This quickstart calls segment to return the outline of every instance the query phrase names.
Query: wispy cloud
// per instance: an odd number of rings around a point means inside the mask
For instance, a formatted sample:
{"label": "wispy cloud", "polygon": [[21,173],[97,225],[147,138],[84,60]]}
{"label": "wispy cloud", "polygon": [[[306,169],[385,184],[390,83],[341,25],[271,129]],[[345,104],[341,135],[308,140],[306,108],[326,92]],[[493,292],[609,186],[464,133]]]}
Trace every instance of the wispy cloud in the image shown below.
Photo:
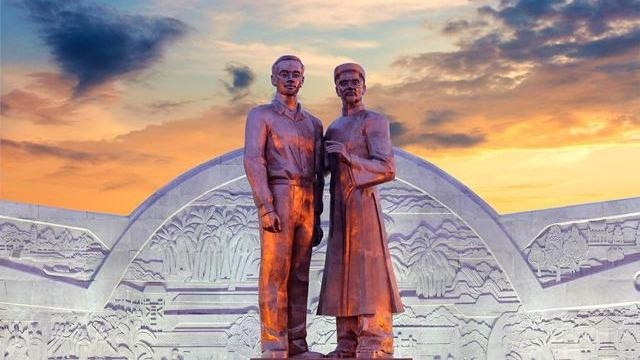
{"label": "wispy cloud", "polygon": [[148,67],[160,59],[164,47],[186,33],[188,25],[174,18],[122,14],[100,5],[71,1],[23,0],[31,17],[40,29],[40,35],[63,72],[76,78],[75,94],[80,94],[95,86],[122,76]]}
{"label": "wispy cloud", "polygon": [[[69,141],[25,141],[13,139],[3,139],[0,143],[1,163],[3,176],[2,197],[11,200],[15,194],[19,194],[21,201],[30,201],[56,206],[70,206],[82,209],[93,209],[97,207],[104,211],[127,214],[155,190],[183,172],[207,160],[231,150],[242,146],[243,121],[249,109],[257,104],[238,102],[228,105],[212,107],[197,117],[171,120],[158,125],[152,125],[117,136],[101,140]],[[52,200],[46,194],[53,192],[61,186],[74,188],[68,193],[77,193],[83,196],[59,196]],[[34,189],[29,192],[24,192],[28,188]]]}
{"label": "wispy cloud", "polygon": [[442,110],[428,110],[424,120],[425,125],[429,126],[430,125],[439,125],[454,120],[457,115],[455,111],[447,109]]}
{"label": "wispy cloud", "polygon": [[382,0],[355,0],[351,1],[331,0],[320,1],[308,0],[297,1],[295,7],[295,15],[281,11],[283,3],[273,0],[245,3],[244,6],[253,7],[252,11],[256,11],[265,14],[264,19],[269,22],[288,28],[306,26],[335,29],[363,26],[401,18],[408,15],[415,15],[439,8],[466,4],[467,0],[398,0],[394,1]]}
{"label": "wispy cloud", "polygon": [[338,40],[331,41],[331,45],[339,48],[352,49],[372,49],[380,47],[380,43],[375,41],[367,40],[358,40],[340,39],[336,39]]}
{"label": "wispy cloud", "polygon": [[489,25],[487,21],[480,19],[473,20],[461,19],[455,20],[448,20],[445,25],[442,29],[442,32],[447,35],[459,35],[471,31],[483,28]]}
{"label": "wispy cloud", "polygon": [[314,75],[325,77],[332,72],[336,64],[355,60],[348,57],[331,55],[323,52],[318,49],[302,44],[271,43],[255,42],[239,42],[215,40],[214,41],[201,44],[203,51],[214,52],[220,53],[222,57],[232,59],[249,67],[254,70],[261,69],[261,71],[255,71],[266,75],[270,73],[272,62],[283,54],[294,54],[301,58],[305,66],[305,76]]}
{"label": "wispy cloud", "polygon": [[149,103],[147,107],[150,112],[154,114],[159,113],[169,113],[174,112],[183,108],[198,101],[199,100],[185,100],[179,101],[165,100],[162,101],[157,101],[150,104]]}
{"label": "wispy cloud", "polygon": [[99,154],[82,151],[78,151],[53,145],[42,144],[26,141],[15,141],[7,139],[2,139],[0,142],[0,146],[4,148],[3,150],[11,153],[20,152],[25,153],[30,156],[45,157],[52,157],[80,162],[94,162],[114,159],[113,157],[107,154]]}
{"label": "wispy cloud", "polygon": [[15,87],[7,93],[1,95],[0,99],[3,121],[3,137],[13,139],[38,142],[44,139],[48,141],[100,139],[127,131],[128,126],[113,113],[114,107],[118,105],[120,97],[118,90],[111,86],[104,85],[88,92],[81,97],[72,97],[74,81],[67,76],[50,72],[37,72],[25,74],[25,83]]}
{"label": "wispy cloud", "polygon": [[37,94],[19,89],[16,89],[0,97],[0,104],[1,114],[6,120],[16,116],[29,115],[29,120],[35,123],[45,125],[69,125],[72,123],[65,119],[68,109],[66,106],[62,106],[50,103],[46,98],[41,97]]}
{"label": "wispy cloud", "polygon": [[15,158],[12,160],[37,157],[42,158],[47,157],[71,161],[72,163],[89,163],[94,164],[102,162],[111,162],[115,161],[128,162],[146,162],[161,163],[169,161],[169,157],[165,155],[131,151],[122,151],[122,149],[116,149],[110,150],[108,147],[102,146],[98,143],[84,142],[38,143],[30,141],[17,141],[9,139],[1,139],[0,144],[2,151]]}
{"label": "wispy cloud", "polygon": [[439,133],[435,132],[427,132],[429,133],[420,134],[419,138],[422,144],[427,148],[461,148],[472,147],[485,141],[485,135],[483,134],[450,133],[443,132]]}

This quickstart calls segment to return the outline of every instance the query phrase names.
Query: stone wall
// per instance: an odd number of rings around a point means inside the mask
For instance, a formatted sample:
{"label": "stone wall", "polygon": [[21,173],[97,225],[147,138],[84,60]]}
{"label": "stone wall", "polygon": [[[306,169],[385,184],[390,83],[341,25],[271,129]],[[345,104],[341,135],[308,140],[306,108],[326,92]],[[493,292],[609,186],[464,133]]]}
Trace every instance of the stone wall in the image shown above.
{"label": "stone wall", "polygon": [[[0,201],[0,349],[5,359],[245,359],[259,353],[259,322],[257,310],[257,273],[260,259],[257,217],[243,169],[241,151],[236,151],[191,169],[154,194],[128,217],[73,211]],[[500,215],[466,187],[431,164],[396,149],[397,179],[379,187],[393,264],[406,311],[394,317],[396,356],[426,359],[558,359],[640,358],[640,241],[640,198],[505,215]],[[331,317],[315,316],[325,254],[325,241],[313,251],[308,324],[309,339],[315,351],[329,352],[335,345],[335,323]],[[323,214],[324,229],[328,226],[327,214]]]}

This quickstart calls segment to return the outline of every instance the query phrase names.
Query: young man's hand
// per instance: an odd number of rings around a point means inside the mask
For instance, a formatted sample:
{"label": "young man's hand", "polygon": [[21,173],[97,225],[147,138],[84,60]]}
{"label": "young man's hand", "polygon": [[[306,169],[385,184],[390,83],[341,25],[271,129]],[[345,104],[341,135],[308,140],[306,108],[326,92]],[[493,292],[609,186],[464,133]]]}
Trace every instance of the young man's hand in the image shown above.
{"label": "young man's hand", "polygon": [[273,211],[266,214],[265,214],[261,217],[262,227],[265,230],[269,232],[278,233],[282,231],[281,226],[280,219],[276,212],[274,211]]}

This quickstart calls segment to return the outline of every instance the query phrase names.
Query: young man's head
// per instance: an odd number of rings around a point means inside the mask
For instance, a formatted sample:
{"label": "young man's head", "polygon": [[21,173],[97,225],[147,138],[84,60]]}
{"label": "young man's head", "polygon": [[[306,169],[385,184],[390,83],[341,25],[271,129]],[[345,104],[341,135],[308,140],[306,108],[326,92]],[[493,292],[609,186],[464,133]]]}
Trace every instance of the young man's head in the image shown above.
{"label": "young man's head", "polygon": [[287,96],[296,96],[299,90],[302,86],[304,82],[304,66],[299,58],[293,55],[284,55],[277,59],[272,66],[271,82],[279,94]]}

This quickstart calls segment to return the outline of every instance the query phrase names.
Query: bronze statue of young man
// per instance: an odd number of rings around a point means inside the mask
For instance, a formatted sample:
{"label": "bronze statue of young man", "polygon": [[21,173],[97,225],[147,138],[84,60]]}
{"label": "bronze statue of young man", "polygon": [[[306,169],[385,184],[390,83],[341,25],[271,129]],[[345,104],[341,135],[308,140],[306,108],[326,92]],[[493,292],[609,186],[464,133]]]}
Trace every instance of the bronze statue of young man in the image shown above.
{"label": "bronze statue of young man", "polygon": [[270,358],[304,357],[322,357],[322,354],[310,352],[306,340],[306,323],[309,274],[312,245],[317,245],[322,237],[319,218],[322,211],[323,172],[322,125],[318,119],[302,109],[296,96],[304,81],[304,67],[300,59],[290,54],[277,59],[272,67],[271,81],[276,90],[275,98],[271,103],[253,108],[248,114],[245,133],[244,166],[260,219],[261,259],[259,281],[259,298],[262,356]]}
{"label": "bronze statue of young man", "polygon": [[393,180],[395,176],[395,166],[388,121],[384,116],[365,109],[362,99],[366,91],[364,70],[359,64],[347,63],[336,67],[334,74],[337,95],[342,99],[342,115],[327,128],[325,145],[331,174],[331,203],[330,228],[325,265],[318,309],[318,314],[336,316],[338,345],[327,357],[357,357],[366,358],[391,357],[393,349],[392,313],[402,312],[403,308],[397,287],[389,253],[378,191],[375,185]]}

